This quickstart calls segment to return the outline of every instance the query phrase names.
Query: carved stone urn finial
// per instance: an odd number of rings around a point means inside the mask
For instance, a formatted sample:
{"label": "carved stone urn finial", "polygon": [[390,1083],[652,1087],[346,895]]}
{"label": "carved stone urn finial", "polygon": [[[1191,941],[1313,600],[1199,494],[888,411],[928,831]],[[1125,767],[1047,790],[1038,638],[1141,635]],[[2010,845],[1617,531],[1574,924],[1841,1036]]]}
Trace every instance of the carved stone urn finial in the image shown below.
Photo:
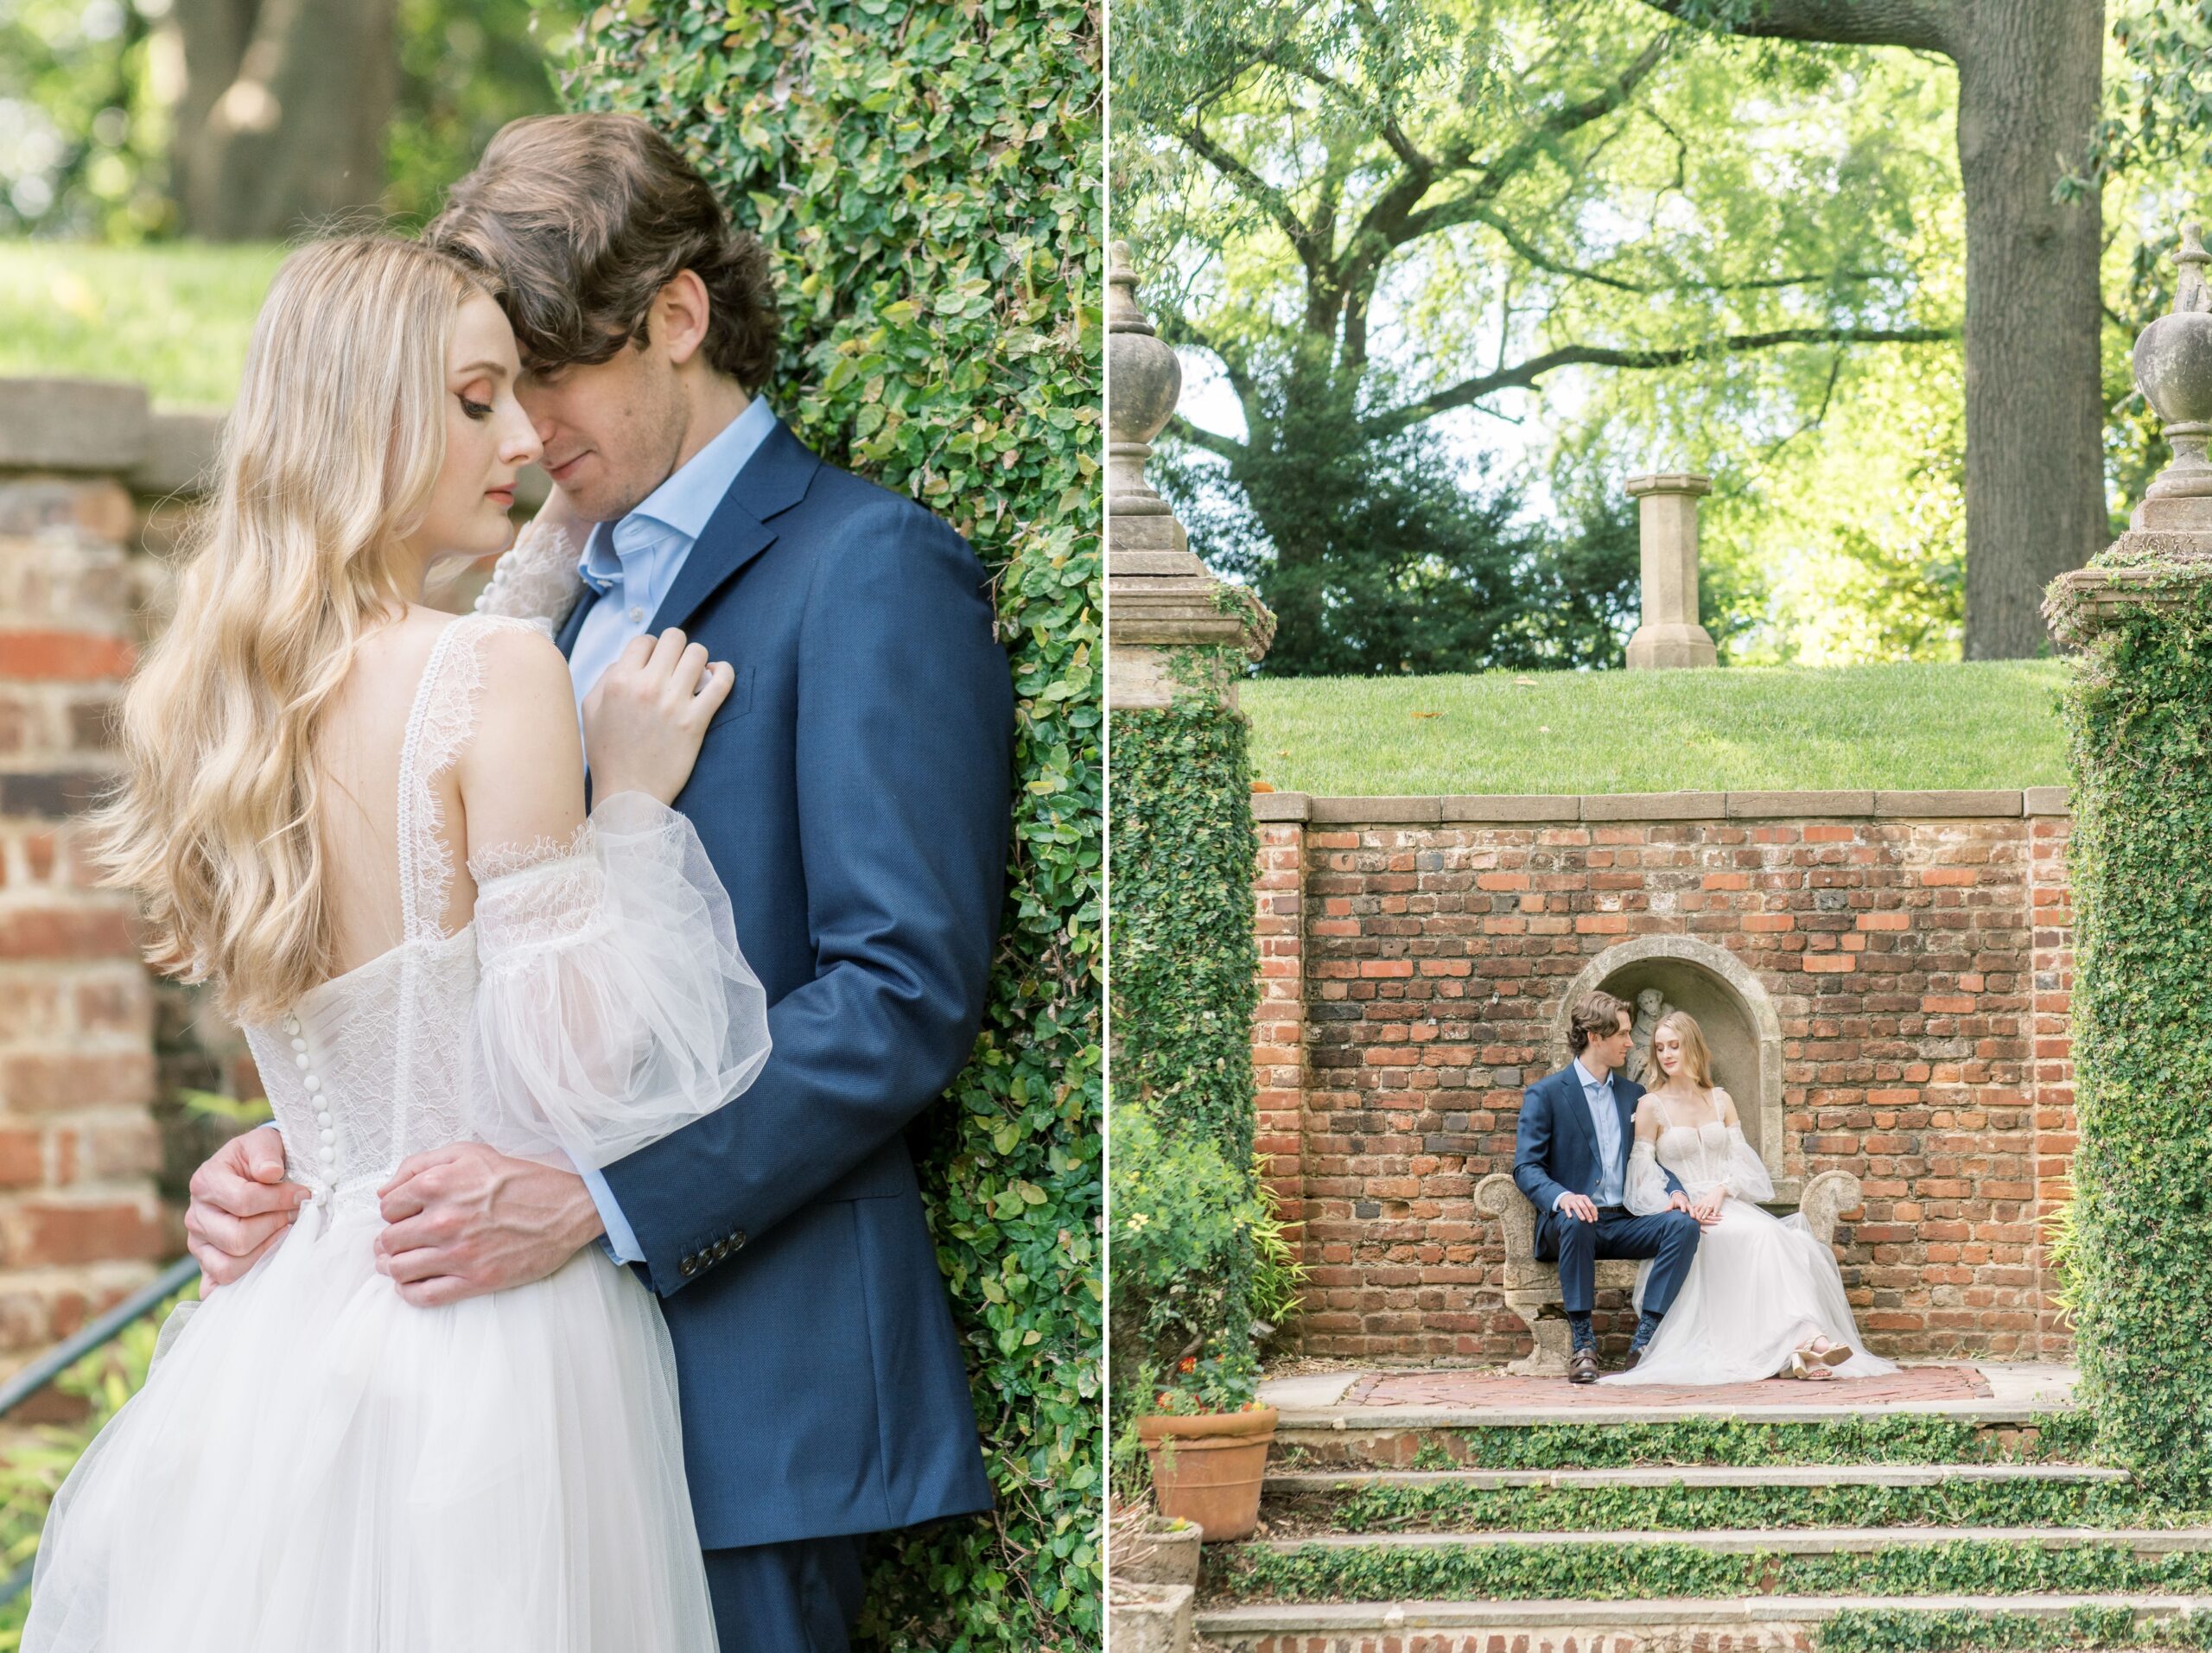
{"label": "carved stone urn finial", "polygon": [[2082,645],[2130,615],[2192,604],[2212,577],[2212,464],[2206,451],[2212,436],[2212,287],[2206,276],[2212,261],[2197,224],[2184,225],[2175,259],[2179,273],[2171,311],[2153,320],[2139,335],[2132,355],[2135,382],[2161,423],[2173,455],[2130,515],[2127,531],[2086,567],[2060,574],[2049,588],[2043,611],[2054,639],[2068,646]]}
{"label": "carved stone urn finial", "polygon": [[2200,226],[2186,225],[2176,258],[2180,272],[2172,312],[2152,321],[2139,336],[2132,356],[2136,383],[2161,421],[2174,458],[2149,486],[2133,525],[2140,528],[2201,528],[2212,526],[2212,506],[2179,502],[2212,499],[2212,461],[2207,461],[2207,442],[2212,436],[2212,302],[2209,302],[2204,268],[2212,259],[2202,243]]}
{"label": "carved stone urn finial", "polygon": [[1188,693],[1212,694],[1235,705],[1234,678],[1214,683],[1184,683],[1171,667],[1176,650],[1208,646],[1240,649],[1255,661],[1264,656],[1274,620],[1248,589],[1224,586],[1192,552],[1171,507],[1143,476],[1153,440],[1174,415],[1181,391],[1181,368],[1173,349],[1159,338],[1135,298],[1136,276],[1128,243],[1116,241],[1109,246],[1107,294],[1109,460],[1107,482],[1109,703],[1116,711],[1161,708]]}
{"label": "carved stone urn finial", "polygon": [[1135,297],[1136,276],[1127,242],[1116,241],[1109,247],[1106,306],[1109,379],[1108,484],[1109,510],[1115,516],[1171,516],[1170,507],[1144,477],[1144,465],[1152,455],[1152,441],[1174,416],[1182,385],[1181,366],[1173,348],[1160,339]]}

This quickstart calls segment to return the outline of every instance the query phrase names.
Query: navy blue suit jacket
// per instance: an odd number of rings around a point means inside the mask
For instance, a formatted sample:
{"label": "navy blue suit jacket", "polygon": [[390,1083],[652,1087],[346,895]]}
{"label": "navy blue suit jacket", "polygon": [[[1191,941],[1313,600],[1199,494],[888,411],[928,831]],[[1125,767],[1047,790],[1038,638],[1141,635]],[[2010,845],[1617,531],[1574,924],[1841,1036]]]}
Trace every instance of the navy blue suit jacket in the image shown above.
{"label": "navy blue suit jacket", "polygon": [[[650,626],[681,627],[736,672],[677,808],[691,819],[729,893],[741,948],[766,989],[773,1051],[754,1084],[730,1104],[604,1170],[646,1258],[638,1268],[661,1296],[678,1364],[687,1473],[702,1544],[710,1549],[883,1529],[991,1506],[963,1362],[903,1131],[965,1065],[982,1014],[1003,893],[1011,809],[1012,683],[982,565],[963,539],[925,509],[822,461],[779,423],[736,476]],[[559,637],[567,652],[594,598],[588,590]]]}
{"label": "navy blue suit jacket", "polygon": [[[1536,1208],[1535,1257],[1550,1262],[1558,1257],[1558,1225],[1564,1220],[1554,1212],[1554,1203],[1564,1192],[1593,1196],[1602,1175],[1601,1152],[1586,1096],[1573,1063],[1526,1089],[1517,1126],[1514,1179]],[[1618,1072],[1612,1078],[1614,1102],[1618,1111],[1624,1173],[1634,1141],[1633,1115],[1644,1088]],[[1679,1179],[1662,1169],[1669,1191],[1680,1192]]]}

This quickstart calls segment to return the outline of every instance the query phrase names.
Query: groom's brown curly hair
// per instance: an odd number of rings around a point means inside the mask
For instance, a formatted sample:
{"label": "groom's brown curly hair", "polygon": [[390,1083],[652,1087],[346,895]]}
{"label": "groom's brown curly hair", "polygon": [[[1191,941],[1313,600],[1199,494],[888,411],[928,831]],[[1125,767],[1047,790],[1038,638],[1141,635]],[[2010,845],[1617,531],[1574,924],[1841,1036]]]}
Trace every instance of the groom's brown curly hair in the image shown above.
{"label": "groom's brown curly hair", "polygon": [[1609,1037],[1618,1032],[1620,1016],[1625,1013],[1634,1018],[1630,1006],[1622,999],[1601,989],[1587,994],[1573,1009],[1568,1032],[1568,1041],[1572,1052],[1578,1056],[1586,1050],[1592,1039]]}
{"label": "groom's brown curly hair", "polygon": [[697,275],[709,296],[709,321],[702,351],[709,364],[753,393],[765,385],[775,366],[780,326],[767,251],[754,236],[730,229],[713,190],[669,142],[641,118],[622,113],[585,113],[518,118],[500,129],[475,168],[452,188],[446,207],[423,232],[426,242],[497,277],[525,366],[537,372],[607,360],[626,345],[646,343],[649,308],[662,287],[687,268]]}

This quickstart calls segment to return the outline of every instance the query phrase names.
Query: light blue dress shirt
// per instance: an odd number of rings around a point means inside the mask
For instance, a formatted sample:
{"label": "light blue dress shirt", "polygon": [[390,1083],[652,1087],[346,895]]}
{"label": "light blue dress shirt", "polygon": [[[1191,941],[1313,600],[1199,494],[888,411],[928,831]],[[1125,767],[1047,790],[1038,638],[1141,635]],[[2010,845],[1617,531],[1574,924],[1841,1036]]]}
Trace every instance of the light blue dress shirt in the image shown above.
{"label": "light blue dress shirt", "polygon": [[[599,524],[589,536],[579,566],[583,580],[601,594],[580,627],[569,658],[579,719],[584,697],[632,639],[645,633],[692,549],[743,467],[773,429],[776,419],[764,399],[755,397],[740,415],[629,513],[613,525]],[[644,1262],[644,1253],[603,1176],[595,1167],[577,1166],[605,1225],[607,1247],[619,1262]]]}
{"label": "light blue dress shirt", "polygon": [[1576,1057],[1572,1065],[1583,1090],[1600,1150],[1600,1184],[1592,1197],[1599,1208],[1623,1205],[1624,1172],[1620,1127],[1611,1073],[1601,1080],[1591,1074]]}

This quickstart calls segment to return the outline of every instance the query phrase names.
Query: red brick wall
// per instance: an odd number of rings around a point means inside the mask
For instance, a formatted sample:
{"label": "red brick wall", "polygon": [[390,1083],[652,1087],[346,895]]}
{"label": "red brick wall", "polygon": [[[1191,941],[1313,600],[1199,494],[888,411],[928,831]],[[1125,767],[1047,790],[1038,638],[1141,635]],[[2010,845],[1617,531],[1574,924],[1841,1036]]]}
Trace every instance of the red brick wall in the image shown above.
{"label": "red brick wall", "polygon": [[131,493],[111,476],[0,474],[0,1365],[11,1365],[144,1280],[175,1243],[153,1181],[162,1145],[148,1107],[156,1089],[153,991],[136,955],[130,899],[94,887],[79,813],[111,772],[109,715],[134,658],[136,583],[126,548],[137,523]]}
{"label": "red brick wall", "polygon": [[1312,1284],[1297,1332],[1306,1353],[1376,1359],[1493,1361],[1527,1352],[1528,1335],[1499,1295],[1499,1235],[1470,1203],[1481,1177],[1510,1168],[1522,1088],[1564,1063],[1552,1029],[1567,985],[1599,952],[1630,937],[1682,935],[1725,949],[1757,976],[1781,1020],[1784,1174],[1799,1179],[1834,1167],[1859,1175],[1865,1199],[1837,1234],[1847,1286],[1869,1344],[1890,1356],[2056,1357],[2067,1347],[2044,1295],[2037,1211],[2062,1195],[2073,1128],[2065,1001],[2071,970],[2062,816],[2063,798],[2037,794],[1676,795],[1664,799],[1263,799],[1259,901],[1263,1004],[1257,1035],[1262,1132],[1278,1195],[1300,1221]]}

